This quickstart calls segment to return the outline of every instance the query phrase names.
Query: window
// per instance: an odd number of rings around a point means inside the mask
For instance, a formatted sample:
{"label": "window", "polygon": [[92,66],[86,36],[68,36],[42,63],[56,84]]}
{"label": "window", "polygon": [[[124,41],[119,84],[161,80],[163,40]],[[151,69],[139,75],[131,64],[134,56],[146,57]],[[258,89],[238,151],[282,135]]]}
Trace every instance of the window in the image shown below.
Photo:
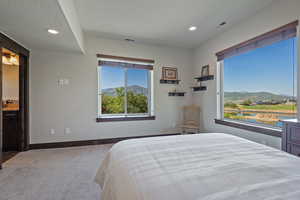
{"label": "window", "polygon": [[283,126],[280,120],[295,118],[297,117],[297,52],[298,40],[296,36],[297,31],[296,27],[298,22],[281,29],[277,29],[273,32],[268,33],[260,37],[256,38],[251,42],[248,41],[234,50],[227,49],[221,53],[217,54],[219,62],[220,82],[220,116],[222,119],[253,124],[257,126],[267,126],[273,128],[279,128]]}
{"label": "window", "polygon": [[138,117],[141,119],[146,119],[145,117],[153,116],[152,103],[152,76],[153,62],[136,59],[101,55],[99,58],[98,77],[99,83],[98,91],[99,95],[99,101],[98,112],[99,118],[103,118],[108,119],[108,118],[124,120],[126,118],[139,120]]}

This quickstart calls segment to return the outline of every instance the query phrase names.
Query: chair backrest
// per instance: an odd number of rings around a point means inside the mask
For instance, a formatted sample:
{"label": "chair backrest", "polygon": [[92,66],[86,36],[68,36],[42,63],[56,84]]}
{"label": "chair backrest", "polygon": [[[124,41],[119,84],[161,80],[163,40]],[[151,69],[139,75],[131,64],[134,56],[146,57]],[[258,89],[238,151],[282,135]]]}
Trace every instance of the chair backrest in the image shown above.
{"label": "chair backrest", "polygon": [[183,123],[186,124],[190,125],[194,125],[198,126],[200,122],[200,107],[195,105],[191,105],[189,106],[184,106],[183,109]]}

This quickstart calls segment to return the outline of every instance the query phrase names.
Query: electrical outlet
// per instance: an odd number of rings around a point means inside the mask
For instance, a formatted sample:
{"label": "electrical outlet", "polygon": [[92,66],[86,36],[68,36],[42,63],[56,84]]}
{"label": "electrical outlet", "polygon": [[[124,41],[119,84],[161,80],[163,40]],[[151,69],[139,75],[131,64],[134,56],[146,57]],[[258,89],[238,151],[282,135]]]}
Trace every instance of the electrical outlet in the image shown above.
{"label": "electrical outlet", "polygon": [[70,134],[71,133],[71,129],[69,128],[65,128],[65,134]]}
{"label": "electrical outlet", "polygon": [[55,134],[55,129],[51,128],[53,129],[50,129],[50,134],[53,135]]}

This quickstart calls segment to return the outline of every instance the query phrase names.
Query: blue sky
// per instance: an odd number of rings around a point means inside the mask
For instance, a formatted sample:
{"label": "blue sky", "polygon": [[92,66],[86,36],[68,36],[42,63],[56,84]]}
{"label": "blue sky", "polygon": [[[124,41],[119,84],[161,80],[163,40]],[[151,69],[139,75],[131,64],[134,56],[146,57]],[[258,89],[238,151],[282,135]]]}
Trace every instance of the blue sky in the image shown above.
{"label": "blue sky", "polygon": [[[109,88],[124,87],[125,81],[125,70],[124,68],[112,67],[103,66],[101,71],[102,75],[101,84],[103,89]],[[128,68],[127,76],[128,80],[128,86],[134,85],[138,85],[146,88],[147,86],[147,78],[148,70],[138,69],[132,69]]]}
{"label": "blue sky", "polygon": [[[293,95],[297,91],[293,91],[293,82],[294,72],[293,63],[295,63],[295,68],[296,70],[297,41],[296,37],[291,39],[275,43],[269,46],[263,47],[243,54],[228,58],[224,60],[224,91],[237,91],[258,92],[262,91],[271,92],[277,94]],[[295,45],[295,51],[293,51],[293,45]]]}

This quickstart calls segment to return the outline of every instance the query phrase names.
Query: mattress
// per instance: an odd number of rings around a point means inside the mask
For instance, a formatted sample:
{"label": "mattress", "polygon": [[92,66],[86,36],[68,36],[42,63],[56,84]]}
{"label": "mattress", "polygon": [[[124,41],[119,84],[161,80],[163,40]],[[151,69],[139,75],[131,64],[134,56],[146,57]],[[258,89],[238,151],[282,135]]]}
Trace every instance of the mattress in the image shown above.
{"label": "mattress", "polygon": [[217,133],[205,134],[159,137],[140,139],[134,139],[120,142],[114,145],[108,153],[99,170],[96,176],[96,180],[100,185],[102,189],[101,200],[300,200],[300,159],[297,157],[278,150],[227,134]]}

